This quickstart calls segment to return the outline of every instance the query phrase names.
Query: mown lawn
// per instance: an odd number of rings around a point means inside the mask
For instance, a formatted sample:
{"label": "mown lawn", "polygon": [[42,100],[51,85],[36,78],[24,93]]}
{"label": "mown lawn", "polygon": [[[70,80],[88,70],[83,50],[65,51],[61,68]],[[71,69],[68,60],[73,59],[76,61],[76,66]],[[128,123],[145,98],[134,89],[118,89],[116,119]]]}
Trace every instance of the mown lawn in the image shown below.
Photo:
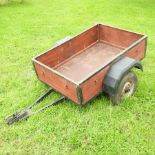
{"label": "mown lawn", "polygon": [[[155,154],[155,52],[155,5],[154,0],[110,0],[106,1],[100,0],[45,0],[24,0],[24,3],[21,4],[15,1],[8,5],[4,6],[0,6],[0,154],[17,154],[21,155],[26,154],[116,154],[146,154],[151,155]],[[58,40],[69,35],[74,35],[87,28],[97,22],[100,22],[126,29],[146,34],[149,38],[148,43],[147,56],[142,62],[144,68],[144,72],[136,71],[139,79],[139,86],[138,90],[133,97],[124,102],[118,106],[112,106],[108,98],[100,96],[95,99],[89,104],[81,109],[67,100],[60,104],[34,116],[27,120],[11,126],[6,125],[5,120],[6,117],[16,111],[23,108],[33,102],[37,97],[48,89],[44,84],[37,80],[31,61],[31,58],[51,47]],[[42,104],[46,104],[61,95],[55,93],[47,98]]]}

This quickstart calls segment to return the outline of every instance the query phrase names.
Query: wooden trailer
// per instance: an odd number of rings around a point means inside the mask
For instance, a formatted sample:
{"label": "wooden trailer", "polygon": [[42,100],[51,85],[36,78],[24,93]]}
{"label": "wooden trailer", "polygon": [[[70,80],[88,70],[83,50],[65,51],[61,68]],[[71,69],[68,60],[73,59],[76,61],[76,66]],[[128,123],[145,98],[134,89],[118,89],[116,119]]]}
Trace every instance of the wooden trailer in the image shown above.
{"label": "wooden trailer", "polygon": [[[112,103],[117,104],[122,100],[122,98],[131,96],[135,92],[137,85],[137,78],[135,74],[130,70],[134,67],[138,68],[142,70],[142,66],[139,62],[145,57],[147,42],[147,36],[137,33],[101,24],[96,24],[96,25],[77,35],[73,37],[68,37],[57,42],[55,46],[44,53],[32,59],[35,71],[39,80],[48,85],[50,89],[47,94],[53,90],[60,92],[64,97],[61,99],[67,98],[71,100],[78,105],[83,106],[99,94],[103,92],[107,93],[111,97]],[[27,110],[26,113],[22,113],[24,116],[31,115]],[[43,95],[37,103],[41,101],[46,95]],[[61,100],[57,102],[56,103],[60,102]]]}

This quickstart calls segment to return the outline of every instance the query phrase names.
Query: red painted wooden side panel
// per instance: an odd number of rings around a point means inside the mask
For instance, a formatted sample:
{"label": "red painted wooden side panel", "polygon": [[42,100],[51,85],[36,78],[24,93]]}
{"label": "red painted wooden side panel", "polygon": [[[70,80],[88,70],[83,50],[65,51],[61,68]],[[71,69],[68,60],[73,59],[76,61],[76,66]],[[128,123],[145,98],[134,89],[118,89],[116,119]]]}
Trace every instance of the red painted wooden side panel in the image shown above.
{"label": "red painted wooden side panel", "polygon": [[53,67],[62,62],[73,55],[77,53],[86,48],[92,44],[97,41],[98,37],[97,32],[97,26],[95,26],[88,30],[75,37],[68,41],[62,44],[62,45],[55,48],[51,49],[42,55],[37,58],[37,60],[45,64],[50,67]]}
{"label": "red painted wooden side panel", "polygon": [[107,26],[101,25],[100,26],[100,40],[103,40],[108,42],[122,47],[125,48],[129,46],[136,41],[142,37],[144,36],[139,34],[138,34],[130,32],[129,32],[115,28]]}
{"label": "red painted wooden side panel", "polygon": [[98,29],[97,29],[98,27],[96,26],[92,28],[77,36],[71,40],[71,44],[75,51],[75,53],[77,53],[82,50],[83,50],[89,46],[94,43],[98,40],[98,34],[97,36],[98,31],[97,33]]}
{"label": "red painted wooden side panel", "polygon": [[146,40],[143,41],[134,47],[125,54],[126,55],[138,61],[142,59],[143,57],[144,59],[145,53],[145,48]]}
{"label": "red painted wooden side panel", "polygon": [[51,71],[40,65],[36,63],[34,63],[38,77],[39,79],[50,86],[66,96],[73,101],[77,103],[78,103],[78,99],[76,89],[76,85],[68,81],[56,74],[51,72]]}
{"label": "red painted wooden side panel", "polygon": [[93,76],[89,79],[87,80],[83,83],[81,85],[83,97],[83,102],[85,103],[95,96],[100,92],[102,91],[103,83],[104,78],[109,68],[109,66],[108,66]]}

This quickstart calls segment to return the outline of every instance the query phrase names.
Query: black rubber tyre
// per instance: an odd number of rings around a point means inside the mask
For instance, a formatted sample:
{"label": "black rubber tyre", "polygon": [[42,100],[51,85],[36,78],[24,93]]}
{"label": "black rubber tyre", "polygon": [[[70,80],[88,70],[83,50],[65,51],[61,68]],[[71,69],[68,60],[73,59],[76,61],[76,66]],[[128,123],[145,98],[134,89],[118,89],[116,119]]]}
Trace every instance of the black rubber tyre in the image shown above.
{"label": "black rubber tyre", "polygon": [[122,100],[122,99],[127,98],[133,95],[137,88],[137,86],[138,82],[137,77],[134,72],[130,71],[128,73],[124,75],[122,79],[121,79],[115,95],[114,96],[110,96],[110,98],[113,104],[115,105],[119,104]]}

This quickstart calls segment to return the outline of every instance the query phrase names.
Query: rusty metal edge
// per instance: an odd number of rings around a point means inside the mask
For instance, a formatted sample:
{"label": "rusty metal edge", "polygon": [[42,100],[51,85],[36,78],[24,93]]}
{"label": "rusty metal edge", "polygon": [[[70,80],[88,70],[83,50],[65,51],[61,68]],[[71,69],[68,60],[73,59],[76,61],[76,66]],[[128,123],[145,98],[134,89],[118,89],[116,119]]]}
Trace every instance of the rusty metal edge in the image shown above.
{"label": "rusty metal edge", "polygon": [[37,77],[39,80],[39,78],[38,74],[36,70],[34,61],[32,60],[33,67]]}
{"label": "rusty metal edge", "polygon": [[147,45],[148,40],[147,42],[148,36],[146,36],[145,45],[145,51],[144,49],[145,53],[144,51],[144,57],[139,60],[141,61],[146,57]]}
{"label": "rusty metal edge", "polygon": [[146,53],[148,44],[148,36],[146,36],[145,44],[145,48],[144,59],[146,57]]}
{"label": "rusty metal edge", "polygon": [[99,28],[100,30],[100,24],[98,24],[97,27],[97,29],[98,41],[100,41],[100,33]]}
{"label": "rusty metal edge", "polygon": [[76,92],[77,90],[77,95],[80,106],[81,108],[83,105],[83,95],[82,90],[80,86],[81,85],[77,85]]}

